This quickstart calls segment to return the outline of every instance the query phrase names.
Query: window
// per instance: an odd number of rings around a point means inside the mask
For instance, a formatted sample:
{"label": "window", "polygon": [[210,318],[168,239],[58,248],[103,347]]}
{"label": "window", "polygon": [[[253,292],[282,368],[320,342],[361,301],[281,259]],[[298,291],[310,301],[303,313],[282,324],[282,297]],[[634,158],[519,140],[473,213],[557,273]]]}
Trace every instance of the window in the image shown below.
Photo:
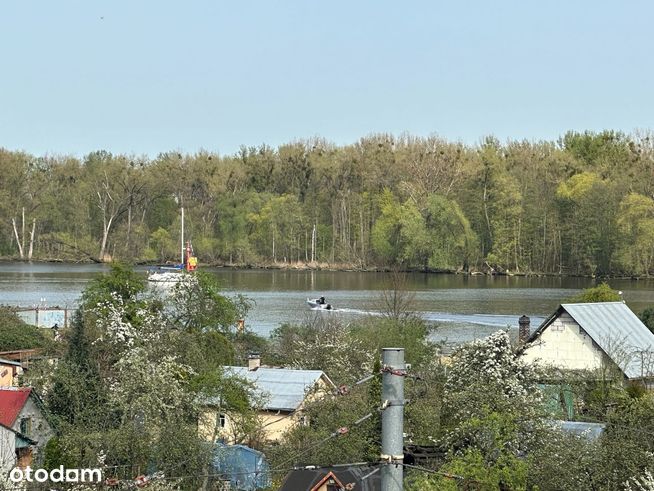
{"label": "window", "polygon": [[226,414],[224,413],[219,413],[218,418],[218,424],[219,428],[225,428],[226,424]]}
{"label": "window", "polygon": [[20,422],[20,433],[26,436],[30,436],[31,435],[32,427],[32,419],[29,417],[25,417],[27,418],[22,418]]}

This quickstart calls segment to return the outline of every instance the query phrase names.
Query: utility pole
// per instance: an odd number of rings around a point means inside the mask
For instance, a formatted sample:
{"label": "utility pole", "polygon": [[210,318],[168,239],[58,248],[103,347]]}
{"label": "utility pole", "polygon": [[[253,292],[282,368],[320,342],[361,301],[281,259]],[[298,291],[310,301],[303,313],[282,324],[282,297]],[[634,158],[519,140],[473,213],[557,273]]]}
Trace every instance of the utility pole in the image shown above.
{"label": "utility pole", "polygon": [[184,232],[184,208],[182,205],[181,210],[181,260],[181,264],[185,266],[185,253]]}
{"label": "utility pole", "polygon": [[381,420],[382,424],[381,491],[403,491],[403,429],[404,407],[404,377],[406,370],[404,359],[404,348],[383,348],[382,353],[382,416]]}

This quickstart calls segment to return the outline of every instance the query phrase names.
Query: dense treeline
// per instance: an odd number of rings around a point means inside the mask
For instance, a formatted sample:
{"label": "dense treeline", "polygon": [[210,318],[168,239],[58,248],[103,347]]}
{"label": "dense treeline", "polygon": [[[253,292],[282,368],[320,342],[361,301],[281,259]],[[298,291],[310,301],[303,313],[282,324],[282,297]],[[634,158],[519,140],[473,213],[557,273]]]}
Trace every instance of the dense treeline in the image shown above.
{"label": "dense treeline", "polygon": [[203,263],[258,264],[307,262],[347,264],[362,267],[400,266],[448,270],[487,270],[573,274],[647,275],[654,272],[654,138],[648,134],[605,133],[569,133],[556,142],[510,142],[503,145],[491,137],[474,147],[434,137],[371,135],[352,145],[339,147],[319,139],[291,143],[275,149],[268,146],[243,148],[235,155],[163,153],[154,159],[94,152],[81,159],[64,156],[39,157],[0,149],[0,255],[27,259],[164,261],[179,258],[180,204],[186,209],[186,231]]}

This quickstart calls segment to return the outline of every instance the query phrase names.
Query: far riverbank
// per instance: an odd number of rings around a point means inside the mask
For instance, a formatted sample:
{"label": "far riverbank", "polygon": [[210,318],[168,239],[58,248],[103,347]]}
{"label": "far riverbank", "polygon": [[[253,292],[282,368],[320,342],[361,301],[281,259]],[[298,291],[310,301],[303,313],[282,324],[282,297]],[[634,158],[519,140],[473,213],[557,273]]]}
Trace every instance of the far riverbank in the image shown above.
{"label": "far riverbank", "polygon": [[[624,280],[645,281],[654,280],[654,276],[640,275],[588,275],[564,273],[524,271],[498,271],[486,269],[480,270],[476,269],[464,270],[425,268],[396,268],[388,266],[368,265],[338,262],[300,262],[227,263],[223,262],[217,262],[199,263],[200,270],[208,268],[212,269],[221,268],[239,270],[272,270],[305,271],[355,272],[368,273],[392,273],[396,272],[411,274],[446,275],[509,277],[575,278],[591,279],[597,281]],[[0,257],[0,263],[39,264],[85,264],[108,265],[112,263],[88,259],[77,261],[71,261],[57,258],[22,260],[16,257]],[[159,266],[162,262],[142,261],[132,263],[139,267],[151,268]],[[174,264],[172,261],[165,264]]]}

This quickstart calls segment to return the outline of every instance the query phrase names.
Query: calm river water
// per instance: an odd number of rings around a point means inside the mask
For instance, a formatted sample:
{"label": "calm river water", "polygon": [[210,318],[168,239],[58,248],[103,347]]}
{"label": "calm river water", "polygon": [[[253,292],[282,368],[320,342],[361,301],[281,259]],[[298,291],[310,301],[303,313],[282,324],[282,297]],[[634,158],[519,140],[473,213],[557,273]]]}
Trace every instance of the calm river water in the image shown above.
{"label": "calm river water", "polygon": [[[594,285],[593,280],[583,278],[495,277],[416,273],[406,275],[406,285],[414,296],[414,309],[427,319],[439,323],[434,337],[455,342],[481,337],[507,325],[516,326],[518,317],[524,313],[532,318],[532,326],[538,324],[560,304],[582,289]],[[358,316],[379,314],[382,309],[382,292],[390,286],[390,275],[383,273],[313,271],[242,270],[216,268],[207,270],[218,276],[227,293],[242,293],[256,303],[245,322],[252,331],[265,335],[284,322],[300,322],[314,315],[336,315],[348,320]],[[89,264],[0,263],[0,304],[31,306],[41,303],[51,306],[75,306],[87,282],[108,267],[101,265]],[[654,304],[654,280],[612,280],[610,286],[623,291],[624,300],[636,313]],[[322,295],[336,308],[336,312],[315,312],[308,309],[306,299]]]}

